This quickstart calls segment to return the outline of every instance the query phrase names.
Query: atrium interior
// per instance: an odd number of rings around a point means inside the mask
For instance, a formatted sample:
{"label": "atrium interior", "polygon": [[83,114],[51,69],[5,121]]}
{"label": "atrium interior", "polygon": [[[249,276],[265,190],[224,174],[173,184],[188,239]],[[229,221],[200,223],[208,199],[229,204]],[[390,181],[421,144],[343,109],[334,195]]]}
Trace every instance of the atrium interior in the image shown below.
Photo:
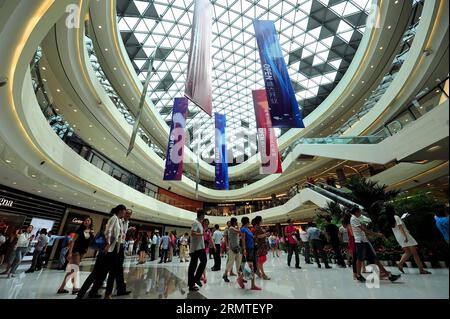
{"label": "atrium interior", "polygon": [[449,1],[435,0],[29,0],[0,1],[0,252],[0,299],[339,299],[449,299]]}

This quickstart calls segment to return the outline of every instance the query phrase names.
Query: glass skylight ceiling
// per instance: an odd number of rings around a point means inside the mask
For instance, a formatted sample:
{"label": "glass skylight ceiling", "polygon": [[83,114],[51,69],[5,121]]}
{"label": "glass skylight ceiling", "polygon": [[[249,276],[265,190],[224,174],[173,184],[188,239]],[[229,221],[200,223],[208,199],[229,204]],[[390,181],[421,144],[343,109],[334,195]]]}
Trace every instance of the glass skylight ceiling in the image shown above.
{"label": "glass skylight ceiling", "polygon": [[[241,156],[242,152],[235,147],[243,142],[232,137],[240,129],[255,134],[256,129],[251,90],[264,88],[260,62],[252,23],[253,19],[270,20],[275,21],[293,85],[304,117],[313,111],[331,92],[346,72],[361,41],[371,4],[370,0],[297,0],[261,0],[257,1],[243,0],[212,0],[214,10],[212,54],[213,58],[213,111],[227,114],[227,132],[234,156]],[[153,73],[149,87],[150,97],[163,118],[170,124],[173,99],[184,95],[194,4],[194,0],[137,1],[133,0],[117,0],[118,25],[127,51],[140,80],[144,83],[149,67],[148,57],[156,50],[156,60],[153,65]],[[200,125],[202,133],[201,148],[203,158],[212,157],[214,148],[214,120],[192,104],[189,109],[188,128],[192,132],[193,125]],[[251,141],[244,152],[249,155],[251,149],[256,150],[256,144]],[[193,140],[192,147],[199,141]]]}

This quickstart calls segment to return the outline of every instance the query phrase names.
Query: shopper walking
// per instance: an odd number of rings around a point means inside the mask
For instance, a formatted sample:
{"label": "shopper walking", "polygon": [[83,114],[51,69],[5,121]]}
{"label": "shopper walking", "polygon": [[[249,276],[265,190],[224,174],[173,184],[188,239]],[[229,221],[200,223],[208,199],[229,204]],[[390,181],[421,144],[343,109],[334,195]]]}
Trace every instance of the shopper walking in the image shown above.
{"label": "shopper walking", "polygon": [[33,254],[32,262],[30,268],[24,273],[33,273],[38,265],[38,262],[42,261],[40,259],[48,244],[47,229],[46,230],[45,228],[40,230],[36,245]]}
{"label": "shopper walking", "polygon": [[[202,223],[205,217],[205,210],[197,210],[197,217],[194,221],[191,228],[190,258],[190,262],[188,270],[188,281],[189,291],[198,291],[202,285],[200,281],[201,277],[205,270],[207,262],[207,257],[205,249],[204,232],[203,224]],[[200,264],[198,265],[199,260]]]}
{"label": "shopper walking", "polygon": [[121,233],[118,244],[119,244],[119,248],[117,258],[116,270],[115,273],[117,296],[124,296],[129,295],[132,291],[127,291],[124,276],[125,249],[125,241],[127,234],[129,230],[133,231],[135,228],[129,226],[129,222],[131,218],[132,214],[132,209],[127,209],[122,219],[120,220],[121,224]]}
{"label": "shopper walking", "polygon": [[220,271],[221,269],[221,245],[223,237],[223,233],[219,230],[220,227],[217,223],[214,227],[214,232],[212,236],[212,239],[214,243],[215,248],[214,253],[214,264],[212,268],[211,267],[211,271]]}
{"label": "shopper walking", "polygon": [[223,278],[225,282],[230,282],[227,275],[231,276],[233,268],[233,263],[234,265],[239,277],[242,281],[241,262],[242,256],[240,250],[238,220],[234,217],[229,221],[230,225],[227,232],[227,238],[229,248],[228,251],[228,258],[226,268],[224,273]]}
{"label": "shopper walking", "polygon": [[272,233],[270,237],[269,238],[269,243],[272,254],[272,257],[276,257],[275,256],[279,257],[278,251],[277,249],[277,245],[276,240],[277,242],[277,238],[275,234],[276,233]]}
{"label": "shopper walking", "polygon": [[48,241],[47,246],[45,252],[45,258],[43,266],[45,268],[47,268],[55,242],[60,239],[64,239],[66,237],[64,236],[60,236],[56,235],[51,231],[49,231],[47,235],[48,237]]}
{"label": "shopper walking", "polygon": [[[108,276],[104,299],[112,299],[112,294],[117,275],[118,267],[117,267],[119,258],[118,256],[120,248],[123,223],[122,224],[122,219],[125,215],[127,210],[124,205],[119,205],[112,209],[111,213],[113,216],[108,221],[105,230],[105,236],[106,244],[105,249],[106,255],[104,256],[105,260],[105,269]],[[102,286],[105,275],[101,275],[94,283],[93,291],[97,291]]]}
{"label": "shopper walking", "polygon": [[371,231],[364,226],[361,222],[360,217],[363,215],[359,207],[355,206],[350,211],[352,215],[350,222],[351,227],[355,241],[356,246],[357,268],[357,280],[360,282],[366,282],[366,280],[361,274],[363,263],[367,260],[371,264],[376,264],[380,270],[380,276],[382,280],[386,278],[393,282],[399,279],[401,275],[394,275],[387,271],[384,267],[379,261],[373,248],[367,238],[367,235],[378,237],[384,237],[383,234]]}
{"label": "shopper walking", "polygon": [[3,274],[7,274],[9,278],[14,277],[16,271],[22,261],[23,258],[26,254],[33,239],[33,237],[31,234],[33,227],[31,224],[25,231],[18,231],[17,236],[17,242],[14,248],[14,254],[11,261],[8,266],[9,266]]}
{"label": "shopper walking", "polygon": [[[207,255],[209,255],[210,260],[212,255],[214,251],[214,243],[212,239],[212,235],[210,230],[209,227],[209,223],[210,225],[209,219],[205,218],[203,221],[204,238],[205,246],[205,251]],[[207,282],[207,275],[206,267],[201,278],[201,281],[206,284]]]}
{"label": "shopper walking", "polygon": [[[341,251],[345,251],[344,252],[346,256],[347,264],[349,267],[352,266],[352,261],[351,263],[352,257],[352,253],[348,251],[349,243],[348,231],[346,226],[342,225],[339,228],[339,239],[341,243]],[[347,213],[345,214],[344,215],[344,219],[347,214],[348,218],[352,218],[351,217],[352,216]]]}
{"label": "shopper walking", "polygon": [[[256,286],[255,281],[255,275],[257,262],[256,257],[256,253],[254,249],[254,236],[250,229],[250,221],[248,217],[244,217],[241,219],[242,227],[240,231],[241,235],[241,242],[243,250],[243,266],[245,269],[245,262],[249,266],[251,273],[250,277],[251,283],[251,290],[261,290],[261,287]],[[243,290],[245,287],[243,277],[239,277],[237,281],[239,285]]]}
{"label": "shopper walking", "polygon": [[321,265],[319,257],[321,258],[325,265],[325,268],[328,269],[333,268],[329,265],[327,257],[323,248],[323,242],[321,238],[321,233],[319,229],[317,228],[315,224],[310,222],[308,225],[307,236],[308,234],[308,240],[310,241],[314,256],[316,262],[318,266],[318,268],[321,268]]}
{"label": "shopper walking", "polygon": [[341,246],[339,236],[339,229],[336,225],[332,223],[332,219],[331,216],[326,216],[325,219],[327,223],[325,226],[325,229],[326,235],[331,246],[334,252],[337,263],[338,266],[342,268],[346,268],[346,265],[341,252]]}
{"label": "shopper walking", "polygon": [[3,264],[6,254],[8,247],[9,242],[9,238],[7,237],[6,233],[1,232],[0,235],[0,266]]}
{"label": "shopper walking", "polygon": [[293,224],[293,220],[290,218],[287,222],[289,225],[285,227],[284,231],[288,253],[287,260],[288,267],[290,267],[293,253],[295,253],[295,268],[300,269],[301,269],[298,248],[298,241],[295,237],[296,232],[296,228]]}
{"label": "shopper walking", "polygon": [[160,235],[159,230],[155,230],[156,236],[157,237],[151,242],[155,244],[155,260],[160,258],[160,249],[161,239]]}
{"label": "shopper walking", "polygon": [[436,226],[439,230],[443,236],[445,241],[446,241],[448,245],[449,241],[449,219],[448,208],[443,205],[438,205],[435,209],[435,218]]}
{"label": "shopper walking", "polygon": [[161,248],[160,246],[161,252],[161,258],[159,263],[167,263],[167,261],[169,257],[170,242],[171,240],[168,232],[165,232],[165,234],[161,239]]}
{"label": "shopper walking", "polygon": [[267,260],[267,255],[269,248],[267,243],[267,239],[269,235],[261,226],[262,222],[262,216],[256,216],[254,220],[255,226],[255,233],[254,233],[256,244],[257,249],[256,253],[257,259],[257,273],[262,279],[267,280],[272,279],[268,276],[267,276],[264,270],[264,264]]}
{"label": "shopper walking", "polygon": [[353,216],[349,213],[345,213],[342,222],[342,226],[345,230],[347,235],[348,241],[348,248],[347,246],[348,255],[351,261],[351,263],[353,274],[353,279],[357,279],[358,274],[357,273],[357,259],[356,250],[355,237],[354,239],[352,228],[350,224],[351,216]]}
{"label": "shopper walking", "polygon": [[301,226],[301,229],[299,233],[299,236],[301,240],[306,264],[312,264],[310,255],[311,253],[310,243],[308,237],[307,231],[307,226]]}
{"label": "shopper walking", "polygon": [[180,262],[188,262],[189,242],[189,235],[190,234],[186,233],[180,238]]}
{"label": "shopper walking", "polygon": [[396,215],[395,209],[391,206],[387,206],[385,211],[388,223],[392,230],[397,241],[402,248],[404,253],[397,265],[399,270],[404,273],[403,267],[406,261],[410,259],[411,256],[413,256],[415,262],[419,269],[420,274],[431,274],[431,272],[425,270],[422,262],[419,256],[417,248],[417,244],[416,240],[412,237],[407,228],[400,217]]}
{"label": "shopper walking", "polygon": [[152,233],[151,243],[150,254],[151,257],[150,258],[151,261],[154,261],[156,257],[156,246],[158,243],[158,238],[156,234],[156,230],[155,229]]}
{"label": "shopper walking", "polygon": [[174,255],[174,252],[176,247],[175,245],[175,241],[176,237],[173,231],[171,231],[169,236],[170,240],[169,243],[168,260],[169,262],[173,262],[172,261]]}
{"label": "shopper walking", "polygon": [[148,233],[146,232],[142,232],[141,234],[141,238],[139,248],[139,257],[138,264],[145,264],[147,260],[148,252],[148,242],[149,244],[148,237]]}
{"label": "shopper walking", "polygon": [[57,292],[59,294],[66,294],[70,292],[65,289],[67,283],[69,279],[71,279],[72,285],[72,294],[77,294],[80,288],[77,288],[78,284],[79,267],[82,260],[88,249],[90,243],[94,236],[93,226],[93,222],[91,217],[87,217],[83,222],[78,228],[75,233],[73,240],[69,244],[69,248],[67,257],[68,259],[68,266],[66,270],[66,274]]}

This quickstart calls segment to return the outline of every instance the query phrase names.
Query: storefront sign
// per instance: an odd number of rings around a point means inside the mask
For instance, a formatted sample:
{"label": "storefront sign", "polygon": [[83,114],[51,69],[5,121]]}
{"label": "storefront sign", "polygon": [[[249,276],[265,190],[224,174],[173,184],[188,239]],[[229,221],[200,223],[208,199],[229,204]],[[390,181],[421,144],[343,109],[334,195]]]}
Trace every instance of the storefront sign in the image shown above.
{"label": "storefront sign", "polygon": [[82,224],[84,220],[76,218],[73,218],[71,221],[71,223],[80,225]]}
{"label": "storefront sign", "polygon": [[14,202],[13,200],[9,200],[4,198],[0,198],[0,206],[11,207],[13,207]]}

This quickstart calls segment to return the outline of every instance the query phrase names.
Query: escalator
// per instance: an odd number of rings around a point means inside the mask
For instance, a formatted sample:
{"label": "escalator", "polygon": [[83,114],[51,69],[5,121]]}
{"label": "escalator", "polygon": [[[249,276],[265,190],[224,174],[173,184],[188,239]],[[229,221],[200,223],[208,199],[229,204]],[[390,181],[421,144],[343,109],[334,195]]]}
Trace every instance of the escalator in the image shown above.
{"label": "escalator", "polygon": [[307,187],[316,192],[326,197],[331,201],[337,202],[339,204],[347,208],[351,208],[355,206],[359,207],[362,211],[364,208],[360,205],[351,200],[351,196],[350,195],[351,191],[347,189],[339,189],[329,185],[323,183],[319,183],[319,185],[312,184],[307,182],[306,188]]}

